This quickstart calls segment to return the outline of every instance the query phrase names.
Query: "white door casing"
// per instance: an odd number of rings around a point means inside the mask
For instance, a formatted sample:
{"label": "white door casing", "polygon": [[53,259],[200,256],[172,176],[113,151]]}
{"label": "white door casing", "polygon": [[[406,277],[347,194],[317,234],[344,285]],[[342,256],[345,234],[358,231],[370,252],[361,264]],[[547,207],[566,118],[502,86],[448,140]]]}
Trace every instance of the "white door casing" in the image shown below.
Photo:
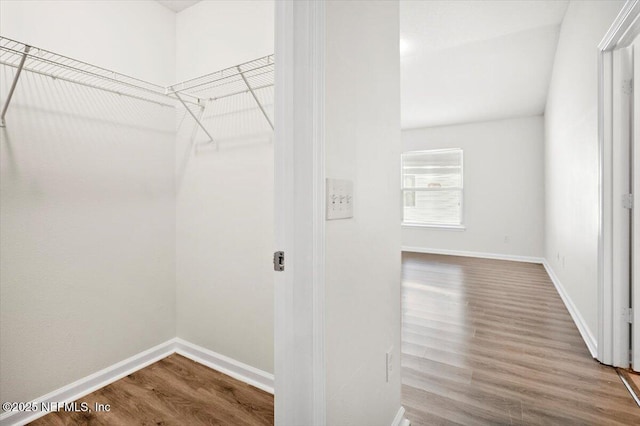
{"label": "white door casing", "polygon": [[631,229],[630,212],[623,204],[623,197],[630,193],[631,107],[632,95],[629,90],[630,81],[632,77],[632,52],[630,47],[613,50],[612,115],[612,187],[612,279],[615,284],[615,296],[613,300],[613,312],[621,313],[614,318],[613,339],[616,343],[613,348],[613,365],[625,368],[629,367],[629,349],[630,345],[629,332],[630,326],[627,313],[631,302],[630,297],[630,233]]}
{"label": "white door casing", "polygon": [[[615,51],[629,46],[635,37],[640,31],[638,18],[640,11],[640,0],[628,0],[625,4],[598,46],[599,91],[598,96],[599,166],[599,227],[598,250],[598,328],[597,359],[605,364],[623,367],[629,367],[629,346],[627,317],[629,304],[629,225],[629,213],[622,211],[622,195],[625,190],[624,168],[626,163],[626,187],[628,192],[629,180],[629,154],[627,149],[625,159],[623,144],[625,136],[629,140],[629,97],[625,103],[621,93],[625,67],[630,64],[629,57]],[[626,128],[621,128],[626,113]]]}
{"label": "white door casing", "polygon": [[640,371],[640,210],[638,206],[640,198],[637,194],[640,189],[640,98],[639,91],[635,89],[636,82],[640,81],[640,37],[636,35],[633,45],[633,80],[634,84],[632,110],[632,129],[633,133],[632,140],[632,186],[631,191],[634,195],[633,201],[635,204],[632,210],[632,282],[632,306],[634,307],[632,319],[633,323],[632,328],[632,366],[635,371]]}
{"label": "white door casing", "polygon": [[279,426],[321,426],[325,424],[324,305],[324,110],[324,53],[325,5],[324,0],[276,1],[275,86],[275,251],[285,251],[285,267],[283,272],[275,272],[275,310],[274,315],[275,357],[275,424]]}

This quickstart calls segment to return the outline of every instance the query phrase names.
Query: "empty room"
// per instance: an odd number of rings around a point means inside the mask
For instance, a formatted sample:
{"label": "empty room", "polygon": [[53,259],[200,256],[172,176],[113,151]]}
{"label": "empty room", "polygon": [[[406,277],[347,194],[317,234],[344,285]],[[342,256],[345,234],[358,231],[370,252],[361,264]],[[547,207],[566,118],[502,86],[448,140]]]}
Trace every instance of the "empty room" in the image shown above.
{"label": "empty room", "polygon": [[640,221],[632,193],[639,184],[638,112],[633,81],[640,67],[640,1],[522,0],[435,1],[360,0],[0,0],[0,425],[215,425],[344,426],[640,424],[640,307]]}
{"label": "empty room", "polygon": [[[623,205],[623,194],[630,193],[630,122],[633,100],[626,86],[633,77],[633,37],[613,51],[609,76],[614,82],[610,105],[615,115],[610,130],[613,140],[609,160],[613,171],[611,216],[607,219],[599,217],[599,184],[598,47],[624,6],[624,2],[539,1],[535,2],[406,2],[400,4],[400,45],[402,80],[402,189],[403,193],[402,256],[402,403],[412,424],[632,424],[640,422],[639,400],[629,392],[637,379],[629,370],[639,347],[629,340],[629,317],[617,330],[600,325],[606,313],[600,271],[599,221],[623,219],[611,261],[611,277],[627,295],[614,306],[615,320],[627,315],[632,276],[640,256],[630,250],[630,209]],[[620,357],[607,355],[620,344]],[[616,188],[618,181],[626,180],[626,189]]]}

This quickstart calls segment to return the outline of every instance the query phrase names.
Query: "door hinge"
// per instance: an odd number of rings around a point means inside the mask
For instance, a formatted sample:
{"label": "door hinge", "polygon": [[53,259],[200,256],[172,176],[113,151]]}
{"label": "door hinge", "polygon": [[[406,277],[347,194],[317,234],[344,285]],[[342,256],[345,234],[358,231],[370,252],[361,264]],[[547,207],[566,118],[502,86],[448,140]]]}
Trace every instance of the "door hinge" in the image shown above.
{"label": "door hinge", "polygon": [[627,308],[623,310],[623,318],[627,323],[632,324],[633,322],[633,308]]}
{"label": "door hinge", "polygon": [[285,256],[284,251],[275,251],[273,257],[274,271],[284,271],[285,267]]}
{"label": "door hinge", "polygon": [[633,207],[633,194],[624,194],[622,198],[622,202],[623,208],[630,209],[634,208]]}
{"label": "door hinge", "polygon": [[624,94],[630,95],[633,93],[634,87],[634,83],[633,79],[629,79],[631,80],[623,80],[622,85],[622,89]]}

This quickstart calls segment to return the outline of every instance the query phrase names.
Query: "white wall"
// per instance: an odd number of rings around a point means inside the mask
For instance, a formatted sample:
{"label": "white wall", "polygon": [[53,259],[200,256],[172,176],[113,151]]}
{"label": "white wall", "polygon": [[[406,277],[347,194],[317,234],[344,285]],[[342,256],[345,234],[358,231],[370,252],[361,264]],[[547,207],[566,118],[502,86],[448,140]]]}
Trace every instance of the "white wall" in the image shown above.
{"label": "white wall", "polygon": [[403,151],[410,151],[449,148],[463,148],[464,158],[464,180],[463,219],[466,230],[458,230],[402,226],[402,246],[417,249],[435,249],[487,253],[503,255],[541,258],[543,254],[544,220],[544,125],[542,116],[536,116],[460,125],[402,131]]}
{"label": "white wall", "polygon": [[[351,2],[329,1],[326,8],[326,174],[328,178],[352,179],[354,183],[354,218],[345,220],[326,221],[326,305],[327,425],[390,425],[400,406],[400,215],[399,164],[401,147],[400,124],[399,8],[397,2]],[[389,383],[385,383],[385,354],[392,346],[394,351],[393,373]]]}
{"label": "white wall", "polygon": [[545,256],[547,260],[585,321],[593,336],[597,336],[597,276],[598,200],[597,57],[597,46],[614,19],[624,2],[620,1],[597,1],[583,2],[571,1],[562,25],[545,114],[545,157],[546,205]]}
{"label": "white wall", "polygon": [[[32,76],[24,73],[9,114],[7,133],[2,133],[2,364],[2,400],[30,400],[177,335],[266,371],[273,371],[273,295],[270,254],[273,249],[273,151],[268,139],[222,147],[221,153],[198,153],[178,176],[180,183],[176,218],[174,162],[183,160],[184,144],[175,148],[174,111]],[[153,1],[103,2],[6,1],[1,3],[2,35],[163,85],[273,53],[273,2],[204,2],[177,15]],[[6,93],[13,73],[2,74],[2,93]],[[176,320],[176,297],[179,301],[181,316]]]}
{"label": "white wall", "polygon": [[[0,264],[0,401],[28,401],[149,348],[175,336],[174,193],[174,146],[173,109],[23,72],[7,116],[7,127],[0,130]],[[170,49],[156,47],[160,42],[172,47],[174,15],[154,2],[134,2],[125,8],[121,2],[4,2],[0,2],[1,34],[152,80],[174,80],[174,52]],[[5,94],[15,71],[0,66],[0,93]]]}
{"label": "white wall", "polygon": [[[179,132],[178,142],[177,257],[177,331],[179,337],[268,372],[273,372],[274,333],[273,328],[274,292],[271,254],[274,250],[273,146],[270,129],[249,95],[239,95],[208,106],[204,121],[215,137],[254,133],[258,135],[221,144],[220,151],[204,148],[187,157],[189,139]],[[210,2],[204,1],[178,14],[177,49],[177,72],[180,78],[211,72],[272,53],[274,46],[274,2]],[[217,113],[226,113],[240,104],[253,110],[238,115],[211,117]],[[197,141],[206,141],[201,131]],[[193,122],[189,117],[185,122],[192,126]]]}
{"label": "white wall", "polygon": [[186,9],[177,15],[177,80],[183,81],[274,53],[274,0],[224,0],[208,1],[204,0]]}
{"label": "white wall", "polygon": [[0,35],[13,39],[96,65],[162,85],[175,84],[175,14],[155,1],[149,0],[110,1],[40,0],[2,0],[0,21]]}

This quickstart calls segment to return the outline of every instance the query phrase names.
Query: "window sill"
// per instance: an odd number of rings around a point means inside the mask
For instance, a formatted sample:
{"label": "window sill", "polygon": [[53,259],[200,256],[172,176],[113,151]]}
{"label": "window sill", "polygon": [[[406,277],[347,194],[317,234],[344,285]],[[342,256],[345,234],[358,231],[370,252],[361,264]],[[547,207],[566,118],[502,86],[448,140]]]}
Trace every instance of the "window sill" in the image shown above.
{"label": "window sill", "polygon": [[429,224],[407,223],[402,223],[402,227],[413,228],[424,228],[444,230],[459,231],[465,231],[467,226],[461,225],[447,225]]}

